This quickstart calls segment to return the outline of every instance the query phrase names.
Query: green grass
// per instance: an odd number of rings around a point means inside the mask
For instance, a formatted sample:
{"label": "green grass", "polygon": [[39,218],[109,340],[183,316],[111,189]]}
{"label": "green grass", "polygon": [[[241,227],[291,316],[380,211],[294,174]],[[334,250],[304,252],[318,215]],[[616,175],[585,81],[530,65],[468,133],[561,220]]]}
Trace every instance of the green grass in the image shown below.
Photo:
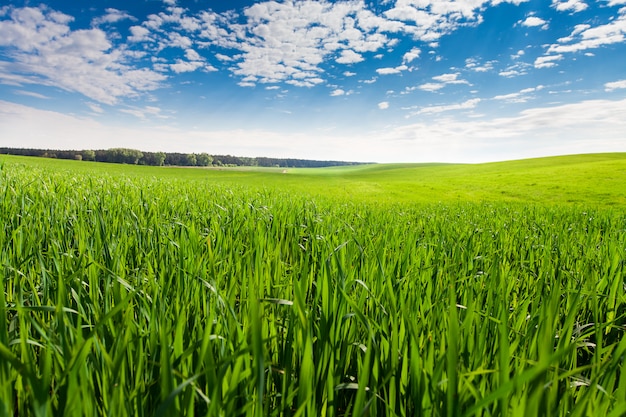
{"label": "green grass", "polygon": [[62,161],[50,159],[4,156],[1,160],[57,170],[87,173],[98,172],[129,177],[166,178],[176,180],[205,182],[232,187],[272,190],[286,190],[310,196],[376,204],[419,203],[501,202],[527,204],[556,205],[573,205],[599,207],[626,206],[626,153],[609,154],[587,154],[482,164],[387,164],[308,169],[287,169],[285,174],[282,168],[222,168],[218,169],[166,168],[95,163],[80,161]]}
{"label": "green grass", "polygon": [[626,411],[626,327],[626,213],[623,208],[625,155],[590,155],[475,165],[381,165],[323,170],[251,171],[154,168],[6,157],[0,171],[0,278],[0,416],[160,415],[233,416],[399,415],[622,416]]}

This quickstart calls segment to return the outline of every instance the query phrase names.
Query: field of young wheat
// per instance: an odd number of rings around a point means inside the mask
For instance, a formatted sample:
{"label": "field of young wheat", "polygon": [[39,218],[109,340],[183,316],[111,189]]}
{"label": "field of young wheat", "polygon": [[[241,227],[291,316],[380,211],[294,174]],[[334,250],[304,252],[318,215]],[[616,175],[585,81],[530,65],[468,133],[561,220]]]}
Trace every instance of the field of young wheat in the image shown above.
{"label": "field of young wheat", "polygon": [[300,191],[221,183],[166,175],[125,175],[123,170],[114,172],[42,166],[6,161],[0,171],[0,416],[417,416],[621,416],[626,414],[626,211],[622,208],[592,208],[575,205],[522,204],[496,201],[419,204],[356,202],[330,195],[316,198]]}

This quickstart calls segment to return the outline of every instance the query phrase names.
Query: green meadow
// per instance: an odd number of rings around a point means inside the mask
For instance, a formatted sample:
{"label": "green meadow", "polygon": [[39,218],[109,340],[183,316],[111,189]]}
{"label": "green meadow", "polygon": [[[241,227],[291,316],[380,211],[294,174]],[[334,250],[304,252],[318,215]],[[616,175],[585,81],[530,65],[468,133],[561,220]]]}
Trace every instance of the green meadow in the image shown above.
{"label": "green meadow", "polygon": [[626,153],[564,156],[484,164],[388,164],[312,169],[207,169],[135,166],[8,156],[0,156],[0,355],[0,416],[591,416],[619,417],[626,414]]}

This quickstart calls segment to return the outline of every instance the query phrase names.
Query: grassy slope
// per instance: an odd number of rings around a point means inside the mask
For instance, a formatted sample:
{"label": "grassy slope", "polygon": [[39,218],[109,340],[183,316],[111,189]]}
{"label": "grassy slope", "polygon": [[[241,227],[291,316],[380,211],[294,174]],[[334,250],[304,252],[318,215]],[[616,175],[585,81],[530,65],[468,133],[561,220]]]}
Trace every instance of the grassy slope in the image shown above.
{"label": "grassy slope", "polygon": [[[577,156],[474,165],[383,165],[316,170],[228,170],[168,169],[0,156],[0,163],[24,165],[0,176],[1,206],[0,261],[4,291],[0,291],[0,415],[192,415],[292,415],[438,415],[594,415],[617,416],[626,413],[624,313],[624,212],[610,209],[589,216],[586,209],[498,205],[373,207],[302,198],[301,193],[350,197],[367,201],[528,201],[609,206],[623,203],[626,154]],[[280,190],[272,193],[256,192],[261,187]]]}
{"label": "grassy slope", "polygon": [[247,186],[330,196],[374,203],[397,202],[434,203],[439,202],[482,202],[497,201],[554,204],[579,204],[605,207],[626,205],[626,153],[607,153],[564,156],[479,164],[386,164],[316,169],[288,169],[285,174],[282,169],[236,169],[230,168],[218,169],[160,168],[97,163],[2,156],[0,161],[17,162],[55,167],[59,169],[98,170],[116,174],[164,177],[214,182],[227,185]]}

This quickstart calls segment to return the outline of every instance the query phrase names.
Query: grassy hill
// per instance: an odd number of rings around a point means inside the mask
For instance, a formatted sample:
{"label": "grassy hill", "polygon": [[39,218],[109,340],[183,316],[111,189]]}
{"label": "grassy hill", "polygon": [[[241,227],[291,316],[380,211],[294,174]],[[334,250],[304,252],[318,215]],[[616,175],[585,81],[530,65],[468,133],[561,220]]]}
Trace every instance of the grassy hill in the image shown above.
{"label": "grassy hill", "polygon": [[621,416],[626,414],[626,304],[625,153],[545,158],[486,164],[391,164],[325,169],[179,169],[11,157],[0,157],[0,416],[98,416],[360,416]]}
{"label": "grassy hill", "polygon": [[550,157],[480,164],[383,164],[312,169],[251,168],[215,168],[203,169],[150,167],[5,156],[0,157],[0,161],[60,169],[103,172],[116,175],[176,178],[183,180],[208,181],[218,184],[278,190],[347,199],[359,202],[382,203],[407,202],[411,203],[494,202],[591,205],[601,207],[626,205],[626,153],[604,153]]}

